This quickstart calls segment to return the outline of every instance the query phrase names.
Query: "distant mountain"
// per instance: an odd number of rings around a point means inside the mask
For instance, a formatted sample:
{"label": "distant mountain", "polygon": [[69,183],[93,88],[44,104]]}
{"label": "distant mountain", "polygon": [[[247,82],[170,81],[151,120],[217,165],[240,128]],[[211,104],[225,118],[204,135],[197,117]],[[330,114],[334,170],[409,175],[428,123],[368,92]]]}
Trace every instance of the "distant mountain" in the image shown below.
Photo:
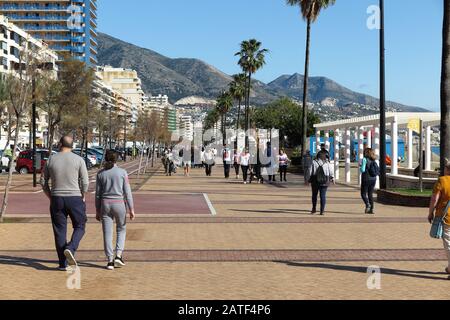
{"label": "distant mountain", "polygon": [[[309,77],[309,83],[308,96],[310,101],[313,102],[318,103],[328,98],[336,99],[338,105],[343,106],[354,103],[372,106],[379,107],[379,99],[373,97],[368,95],[355,92],[339,84],[334,81],[324,77]],[[297,73],[293,75],[284,75],[269,83],[268,87],[280,94],[283,94],[298,100],[302,100],[303,96],[303,92],[304,76]],[[426,112],[429,110],[417,107],[406,106],[395,102],[387,101],[387,107],[393,108],[398,111],[407,112]]]}
{"label": "distant mountain", "polygon": [[[137,71],[142,81],[144,91],[151,95],[167,94],[172,103],[186,97],[195,96],[213,99],[228,87],[231,77],[212,66],[200,60],[183,58],[175,59],[169,58],[151,50],[142,48],[99,32],[99,50],[98,54],[99,64],[116,67],[131,68]],[[322,77],[312,77],[310,80],[309,101],[319,103],[326,99],[334,99],[337,106],[343,106],[353,103],[375,106],[379,106],[379,101],[374,97],[354,92],[329,79]],[[302,100],[303,86],[303,76],[299,74],[284,75],[268,84],[255,80],[253,85],[252,102],[260,105],[269,103],[283,96],[287,96],[298,100]],[[424,111],[424,109],[406,106],[390,101],[387,105],[400,111]]]}

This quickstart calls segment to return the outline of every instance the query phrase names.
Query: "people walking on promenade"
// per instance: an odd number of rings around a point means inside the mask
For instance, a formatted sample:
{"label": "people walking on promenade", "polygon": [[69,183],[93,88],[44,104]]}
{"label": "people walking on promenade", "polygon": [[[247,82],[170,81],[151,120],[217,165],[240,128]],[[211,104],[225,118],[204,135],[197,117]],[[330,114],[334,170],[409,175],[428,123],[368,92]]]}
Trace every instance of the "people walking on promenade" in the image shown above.
{"label": "people walking on promenade", "polygon": [[313,160],[310,151],[308,150],[303,157],[302,162],[302,164],[304,176],[305,185],[308,185],[311,177],[310,176],[310,168],[313,162]]}
{"label": "people walking on promenade", "polygon": [[243,180],[244,184],[247,184],[248,180],[248,175],[250,163],[250,160],[251,156],[247,147],[244,152],[241,154],[240,161],[241,166],[243,175]]}
{"label": "people walking on promenade", "polygon": [[376,161],[377,158],[375,152],[372,148],[367,148],[364,152],[364,157],[362,161],[360,169],[361,175],[361,196],[363,200],[366,207],[364,212],[367,214],[374,214],[374,200],[373,195],[376,185],[378,176],[380,172],[379,167]]}
{"label": "people walking on promenade", "polygon": [[[104,169],[97,174],[95,203],[96,207],[96,219],[102,223],[104,242],[104,248],[105,254],[108,260],[107,269],[113,271],[115,267],[119,268],[125,266],[123,255],[126,237],[127,209],[128,209],[130,220],[134,220],[135,216],[133,198],[127,172],[116,165],[117,161],[117,154],[110,150],[106,152]],[[113,247],[113,232],[114,220],[116,224],[117,239],[115,249]]]}
{"label": "people walking on promenade", "polygon": [[[59,148],[60,152],[50,157],[44,169],[43,179],[42,183],[44,192],[51,202],[50,208],[56,248],[58,256],[60,270],[66,270],[68,266],[73,267],[77,266],[75,256],[81,241],[85,233],[85,228],[87,220],[86,210],[85,195],[88,191],[89,183],[88,173],[84,159],[72,153],[73,145],[73,137],[65,136],[60,141]],[[67,242],[67,217],[70,217],[73,227],[73,233],[70,242]],[[51,180],[51,188],[49,183]]]}
{"label": "people walking on promenade", "polygon": [[231,164],[232,162],[232,157],[230,149],[225,144],[223,145],[222,156],[224,168],[224,175],[226,179],[229,179],[230,175]]}
{"label": "people walking on promenade", "polygon": [[445,270],[447,274],[450,274],[450,212],[445,212],[447,207],[450,200],[450,161],[445,168],[445,176],[439,178],[438,182],[435,184],[432,197],[430,204],[428,220],[431,224],[435,218],[444,218],[443,222],[444,222],[443,238],[444,248],[447,254],[448,260],[448,265]]}
{"label": "people walking on promenade", "polygon": [[176,173],[176,170],[174,160],[173,149],[169,149],[167,154],[166,155],[166,162],[165,160],[166,166],[166,176],[172,176],[173,173]]}
{"label": "people walking on promenade", "polygon": [[204,157],[205,155],[205,168],[206,176],[208,177],[212,176],[212,169],[215,164],[215,159],[213,150],[210,149],[206,151]]}
{"label": "people walking on promenade", "polygon": [[[326,154],[326,158],[329,162],[331,158],[329,150],[326,148],[326,144],[322,143],[320,146],[320,152],[322,152]],[[317,155],[318,157],[318,154]]]}
{"label": "people walking on promenade", "polygon": [[234,151],[233,159],[233,163],[236,175],[236,179],[239,179],[240,177],[240,166],[241,168],[240,161],[241,159],[240,154],[236,148]]}
{"label": "people walking on promenade", "polygon": [[327,159],[327,152],[320,151],[317,156],[317,159],[314,160],[309,170],[310,181],[312,188],[312,203],[313,207],[311,213],[312,214],[317,213],[317,208],[318,196],[320,192],[320,215],[324,215],[326,207],[326,199],[328,188],[331,183],[335,183],[334,178],[334,171],[330,163]]}
{"label": "people walking on promenade", "polygon": [[288,182],[287,181],[287,171],[290,159],[289,158],[285,152],[284,150],[280,150],[279,160],[280,176],[280,181]]}
{"label": "people walking on promenade", "polygon": [[269,182],[276,182],[276,175],[278,166],[275,152],[274,151],[270,142],[267,143],[266,156],[268,161],[269,161],[266,166],[269,180]]}

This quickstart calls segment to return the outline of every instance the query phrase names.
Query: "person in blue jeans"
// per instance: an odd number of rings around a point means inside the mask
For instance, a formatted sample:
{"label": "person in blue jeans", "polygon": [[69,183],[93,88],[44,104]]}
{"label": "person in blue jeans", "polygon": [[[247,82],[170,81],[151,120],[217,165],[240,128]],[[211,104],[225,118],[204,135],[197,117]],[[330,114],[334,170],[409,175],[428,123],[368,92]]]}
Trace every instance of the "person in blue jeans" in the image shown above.
{"label": "person in blue jeans", "polygon": [[373,195],[376,185],[379,172],[378,166],[376,162],[377,157],[374,150],[370,148],[366,148],[364,152],[364,157],[361,164],[360,168],[361,176],[361,196],[364,202],[366,207],[365,212],[367,214],[374,214],[374,199]]}
{"label": "person in blue jeans", "polygon": [[[320,215],[324,215],[326,207],[326,197],[329,186],[331,183],[335,184],[334,177],[334,170],[331,165],[327,158],[328,156],[328,152],[320,151],[315,159],[310,166],[308,175],[310,178],[309,182],[312,188],[312,203],[313,207],[311,213],[312,214],[317,214],[317,207],[318,197],[320,193]],[[326,181],[320,182],[318,177],[319,171],[322,171]]]}
{"label": "person in blue jeans", "polygon": [[[89,184],[89,180],[87,168],[84,159],[73,153],[73,138],[66,136],[59,141],[60,152],[50,157],[44,169],[41,183],[45,194],[51,202],[50,209],[56,249],[59,261],[59,269],[64,271],[71,267],[77,267],[77,262],[75,256],[76,252],[85,233],[85,228],[87,220],[86,210],[85,195],[88,191]],[[73,227],[73,233],[70,241],[67,243],[67,218],[70,217]]]}

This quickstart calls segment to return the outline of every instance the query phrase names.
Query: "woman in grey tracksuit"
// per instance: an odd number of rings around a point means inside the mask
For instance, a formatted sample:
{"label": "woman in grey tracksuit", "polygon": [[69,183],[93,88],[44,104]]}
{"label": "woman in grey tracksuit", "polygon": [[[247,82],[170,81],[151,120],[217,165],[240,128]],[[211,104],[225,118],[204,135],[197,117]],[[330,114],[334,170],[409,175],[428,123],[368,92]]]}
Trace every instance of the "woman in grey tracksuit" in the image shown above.
{"label": "woman in grey tracksuit", "polygon": [[[102,222],[104,239],[104,248],[108,261],[107,269],[112,270],[116,267],[121,267],[125,266],[122,254],[125,246],[126,232],[126,220],[127,208],[130,215],[130,219],[134,220],[135,216],[133,200],[132,194],[127,172],[116,165],[117,159],[117,153],[109,149],[105,156],[105,168],[97,174],[96,191],[96,204],[97,220]],[[116,223],[117,239],[115,253],[113,246],[113,229],[114,219]]]}

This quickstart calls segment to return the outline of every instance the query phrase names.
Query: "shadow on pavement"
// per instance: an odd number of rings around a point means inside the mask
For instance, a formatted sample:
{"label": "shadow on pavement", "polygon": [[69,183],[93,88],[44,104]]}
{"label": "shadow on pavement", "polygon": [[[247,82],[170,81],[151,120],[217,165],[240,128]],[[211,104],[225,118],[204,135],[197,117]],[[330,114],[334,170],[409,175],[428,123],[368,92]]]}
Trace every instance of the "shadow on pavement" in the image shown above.
{"label": "shadow on pavement", "polygon": [[[53,260],[45,260],[35,259],[20,257],[16,257],[0,255],[0,266],[3,265],[15,266],[32,268],[39,271],[60,271],[55,267],[58,265],[58,262]],[[95,268],[100,269],[104,269],[103,267],[95,264],[81,262],[78,263],[79,267]],[[49,267],[44,264],[52,264],[56,266],[54,267]]]}
{"label": "shadow on pavement", "polygon": [[[381,268],[381,273],[384,274],[399,276],[415,278],[431,280],[443,280],[448,281],[450,278],[445,272],[414,271],[383,268]],[[367,274],[367,268],[359,266],[351,266],[339,265],[327,263],[307,263],[284,261],[275,261],[273,262],[280,263],[288,265],[287,266],[308,268],[327,269],[337,271],[344,271],[360,273]],[[447,278],[439,277],[437,276],[448,276]]]}

